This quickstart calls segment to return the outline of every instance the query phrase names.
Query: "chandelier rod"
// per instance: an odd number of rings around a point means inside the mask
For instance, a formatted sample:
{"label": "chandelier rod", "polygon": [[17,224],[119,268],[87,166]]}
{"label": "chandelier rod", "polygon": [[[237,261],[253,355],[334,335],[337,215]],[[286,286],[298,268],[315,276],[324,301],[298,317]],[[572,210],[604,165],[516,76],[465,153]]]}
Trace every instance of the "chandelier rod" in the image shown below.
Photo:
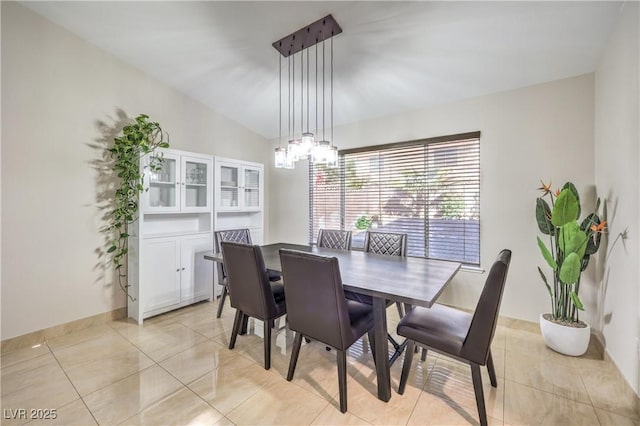
{"label": "chandelier rod", "polygon": [[282,66],[281,62],[282,60],[282,56],[279,56],[279,130],[278,147],[281,148],[282,128]]}

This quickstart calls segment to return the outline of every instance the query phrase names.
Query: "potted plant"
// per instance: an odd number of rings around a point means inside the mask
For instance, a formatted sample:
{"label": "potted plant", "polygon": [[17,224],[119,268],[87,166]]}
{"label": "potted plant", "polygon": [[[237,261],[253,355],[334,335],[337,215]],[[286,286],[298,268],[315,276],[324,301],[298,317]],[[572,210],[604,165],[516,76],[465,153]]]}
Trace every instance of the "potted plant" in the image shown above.
{"label": "potted plant", "polygon": [[601,235],[606,227],[606,222],[602,222],[597,213],[600,203],[598,199],[594,210],[580,222],[581,209],[579,193],[573,183],[567,182],[562,189],[552,193],[551,184],[542,183],[542,196],[537,198],[536,209],[536,218],[540,231],[548,241],[549,246],[538,236],[537,241],[543,257],[552,271],[552,280],[548,280],[542,269],[538,266],[538,270],[551,298],[551,313],[540,314],[540,325],[543,338],[547,346],[556,351],[570,356],[580,356],[586,352],[590,337],[590,326],[579,319],[579,314],[584,308],[579,296],[581,274],[587,267],[591,258],[599,249]]}
{"label": "potted plant", "polygon": [[[163,156],[154,154],[157,149],[169,147],[169,143],[164,140],[164,134],[158,122],[151,122],[147,115],[141,114],[136,117],[134,122],[122,128],[122,136],[115,137],[113,146],[107,149],[113,161],[113,168],[116,175],[119,179],[119,183],[116,188],[112,206],[108,216],[108,223],[102,230],[113,239],[107,252],[111,257],[114,268],[118,275],[118,282],[120,287],[130,299],[134,300],[128,290],[130,286],[127,282],[127,274],[125,263],[128,252],[128,225],[138,220],[139,207],[138,203],[139,195],[142,191],[149,190],[145,185],[144,174],[146,167],[152,171],[162,170]],[[140,163],[141,157],[150,156],[148,164],[141,170]]]}

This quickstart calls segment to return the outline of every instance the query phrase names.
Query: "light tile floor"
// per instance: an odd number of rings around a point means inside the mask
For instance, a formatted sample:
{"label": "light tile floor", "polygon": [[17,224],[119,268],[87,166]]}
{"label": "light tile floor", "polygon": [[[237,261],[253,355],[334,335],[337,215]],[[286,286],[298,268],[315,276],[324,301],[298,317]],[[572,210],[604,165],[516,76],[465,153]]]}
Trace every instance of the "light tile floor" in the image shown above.
{"label": "light tile floor", "polygon": [[[350,351],[348,369],[348,412],[342,415],[338,408],[338,387],[335,353],[326,351],[324,345],[314,342],[303,346],[294,381],[285,381],[293,335],[284,326],[275,334],[271,370],[263,370],[262,339],[256,335],[260,327],[252,322],[249,336],[239,336],[235,350],[227,350],[234,311],[227,306],[221,319],[215,319],[217,304],[205,302],[147,320],[142,327],[123,319],[78,331],[51,340],[39,346],[1,354],[1,424],[125,425],[250,424],[315,424],[444,425],[479,424],[468,366],[430,352],[425,363],[416,355],[405,395],[396,394],[402,359],[392,366],[392,399],[386,404],[376,398],[375,369],[365,341],[356,342]],[[542,424],[547,425],[640,425],[637,398],[611,363],[600,359],[591,351],[581,358],[564,357],[546,348],[534,324],[505,320],[497,329],[492,348],[498,379],[498,388],[490,388],[487,372],[483,369],[486,406],[490,425]],[[394,330],[398,319],[393,306],[389,311],[389,329]],[[32,419],[32,415],[45,415],[55,409],[56,420]]]}

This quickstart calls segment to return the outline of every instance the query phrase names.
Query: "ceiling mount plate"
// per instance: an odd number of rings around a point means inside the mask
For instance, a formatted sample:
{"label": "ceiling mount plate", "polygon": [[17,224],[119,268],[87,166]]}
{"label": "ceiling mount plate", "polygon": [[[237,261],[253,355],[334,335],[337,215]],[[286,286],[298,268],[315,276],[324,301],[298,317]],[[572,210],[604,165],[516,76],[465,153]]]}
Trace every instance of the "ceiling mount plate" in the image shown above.
{"label": "ceiling mount plate", "polygon": [[342,29],[330,14],[322,18],[273,43],[273,47],[281,53],[285,57],[292,55],[330,38],[342,32]]}

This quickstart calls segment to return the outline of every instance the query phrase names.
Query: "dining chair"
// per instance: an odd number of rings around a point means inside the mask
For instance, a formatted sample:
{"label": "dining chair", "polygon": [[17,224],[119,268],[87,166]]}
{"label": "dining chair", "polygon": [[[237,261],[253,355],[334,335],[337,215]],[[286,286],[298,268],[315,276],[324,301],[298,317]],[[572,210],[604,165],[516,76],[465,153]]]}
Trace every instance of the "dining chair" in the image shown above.
{"label": "dining chair", "polygon": [[284,288],[282,282],[270,282],[260,247],[256,245],[251,245],[229,242],[222,242],[221,246],[227,274],[227,285],[231,305],[236,311],[229,348],[233,350],[238,334],[249,316],[264,321],[264,366],[266,370],[270,369],[271,351],[271,337],[274,320],[286,314],[286,308]]}
{"label": "dining chair", "polygon": [[[221,253],[221,242],[233,242],[252,245],[251,235],[249,229],[244,228],[240,229],[219,230],[214,232],[214,240],[217,253]],[[216,318],[220,318],[228,292],[226,271],[223,263],[217,261],[218,279],[218,284],[222,286],[222,290],[218,306]],[[269,278],[270,281],[279,281],[282,277],[274,271],[268,270]]]}
{"label": "dining chair", "polygon": [[406,257],[407,253],[407,233],[395,233],[381,232],[367,231],[365,235],[364,244],[364,251],[372,253],[396,256]]}
{"label": "dining chair", "polygon": [[402,318],[397,327],[397,334],[408,339],[398,392],[403,395],[413,357],[413,349],[416,342],[437,352],[466,363],[470,365],[480,423],[483,426],[487,425],[487,421],[480,366],[487,366],[492,388],[498,386],[490,347],[494,334],[512,252],[506,248],[500,252],[489,273],[475,310],[473,314],[438,304],[434,304],[431,308],[415,307]]}
{"label": "dining chair", "polygon": [[287,377],[288,382],[292,380],[294,375],[303,337],[308,337],[336,349],[340,400],[340,411],[344,413],[347,409],[347,365],[346,358],[348,348],[367,332],[372,352],[374,347],[374,317],[372,305],[346,299],[343,287],[338,260],[334,257],[327,257],[290,250],[280,249],[280,256],[285,290],[289,328],[296,333],[293,345]]}
{"label": "dining chair", "polygon": [[341,230],[323,229],[319,229],[318,234],[316,245],[319,247],[343,250],[351,250],[352,233],[351,231]]}

